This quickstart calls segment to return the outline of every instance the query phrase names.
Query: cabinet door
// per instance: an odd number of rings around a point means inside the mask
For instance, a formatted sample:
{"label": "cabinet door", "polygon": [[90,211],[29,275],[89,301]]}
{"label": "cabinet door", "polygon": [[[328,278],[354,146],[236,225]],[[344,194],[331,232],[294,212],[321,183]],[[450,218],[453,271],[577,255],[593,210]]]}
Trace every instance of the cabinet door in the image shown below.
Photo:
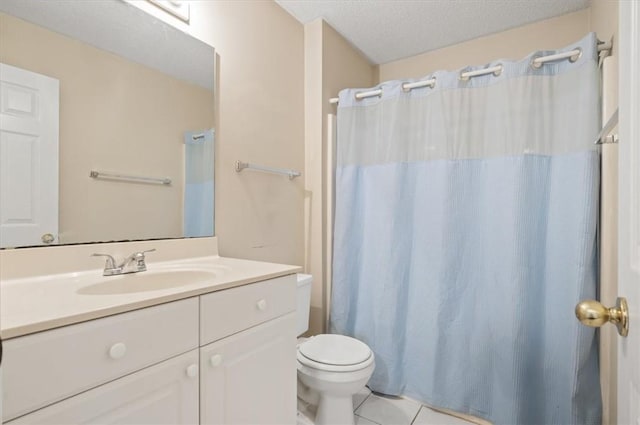
{"label": "cabinet door", "polygon": [[291,313],[210,344],[201,348],[200,363],[201,374],[200,391],[201,423],[211,425],[258,424],[262,425],[273,424],[283,425],[296,423],[296,314]]}
{"label": "cabinet door", "polygon": [[[198,298],[190,298],[85,322],[11,339],[5,342],[4,377],[3,419],[7,421],[44,407],[178,355],[198,348]],[[12,307],[15,315],[18,311],[17,307]]]}
{"label": "cabinet door", "polygon": [[198,402],[198,349],[189,352],[62,401],[16,419],[6,424],[97,424],[158,425],[197,424],[199,419]]}

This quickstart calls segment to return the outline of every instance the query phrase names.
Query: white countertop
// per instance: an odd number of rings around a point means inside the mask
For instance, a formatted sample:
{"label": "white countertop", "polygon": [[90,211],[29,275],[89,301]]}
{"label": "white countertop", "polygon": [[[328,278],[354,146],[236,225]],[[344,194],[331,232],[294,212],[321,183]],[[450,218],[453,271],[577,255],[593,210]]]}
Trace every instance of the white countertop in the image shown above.
{"label": "white countertop", "polygon": [[[106,277],[102,277],[102,269],[26,278],[3,280],[0,285],[0,335],[6,339],[155,305],[268,279],[300,272],[301,267],[279,264],[211,256],[163,262],[147,262],[148,271],[134,274]],[[197,282],[159,289],[136,292],[104,293],[103,289],[112,282],[116,285],[124,283],[117,280],[147,278],[164,270],[172,270],[191,269],[209,269],[213,274]]]}

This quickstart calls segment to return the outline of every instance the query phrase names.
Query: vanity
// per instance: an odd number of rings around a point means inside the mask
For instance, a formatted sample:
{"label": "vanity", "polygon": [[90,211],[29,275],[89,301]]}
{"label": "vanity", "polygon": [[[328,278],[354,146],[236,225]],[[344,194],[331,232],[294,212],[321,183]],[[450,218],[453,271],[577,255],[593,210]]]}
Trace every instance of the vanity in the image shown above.
{"label": "vanity", "polygon": [[[103,277],[101,268],[12,278],[8,274],[27,274],[18,265],[27,250],[1,251],[0,263],[16,265],[3,272],[1,320],[4,344],[3,375],[3,422],[10,424],[67,424],[90,423],[149,424],[279,424],[296,423],[296,397],[296,274],[299,267],[219,257],[215,255],[192,257],[187,253],[166,261],[148,261],[148,271],[128,275]],[[170,251],[185,252],[180,248],[193,240],[110,244],[121,249],[145,249],[152,245],[171,246]],[[96,248],[89,246],[49,248],[69,251],[64,256],[83,254]],[[93,264],[102,260],[90,259]]]}

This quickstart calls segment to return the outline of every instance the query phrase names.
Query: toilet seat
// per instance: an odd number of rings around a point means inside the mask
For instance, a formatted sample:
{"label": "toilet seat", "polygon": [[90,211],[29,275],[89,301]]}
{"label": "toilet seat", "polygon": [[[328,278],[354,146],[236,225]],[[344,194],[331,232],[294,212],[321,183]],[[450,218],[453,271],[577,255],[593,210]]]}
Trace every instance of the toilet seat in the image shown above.
{"label": "toilet seat", "polygon": [[297,354],[297,358],[300,363],[308,367],[319,370],[338,372],[348,372],[360,370],[366,368],[373,363],[374,357],[371,351],[367,345],[356,339],[341,335],[325,334],[313,337],[298,346]]}

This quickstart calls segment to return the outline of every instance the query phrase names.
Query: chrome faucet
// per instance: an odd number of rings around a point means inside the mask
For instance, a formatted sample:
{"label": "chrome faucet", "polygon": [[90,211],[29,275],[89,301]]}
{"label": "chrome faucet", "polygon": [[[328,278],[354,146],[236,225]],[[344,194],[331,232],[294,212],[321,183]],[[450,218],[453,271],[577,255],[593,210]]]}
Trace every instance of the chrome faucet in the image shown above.
{"label": "chrome faucet", "polygon": [[[145,260],[145,254],[147,253],[157,251],[154,249],[143,251],[135,252],[129,256],[121,263],[117,266],[114,257],[108,254],[95,253],[91,256],[102,256],[107,257],[103,273],[103,276],[109,276],[141,272],[147,270]],[[133,264],[133,266],[129,265]]]}

